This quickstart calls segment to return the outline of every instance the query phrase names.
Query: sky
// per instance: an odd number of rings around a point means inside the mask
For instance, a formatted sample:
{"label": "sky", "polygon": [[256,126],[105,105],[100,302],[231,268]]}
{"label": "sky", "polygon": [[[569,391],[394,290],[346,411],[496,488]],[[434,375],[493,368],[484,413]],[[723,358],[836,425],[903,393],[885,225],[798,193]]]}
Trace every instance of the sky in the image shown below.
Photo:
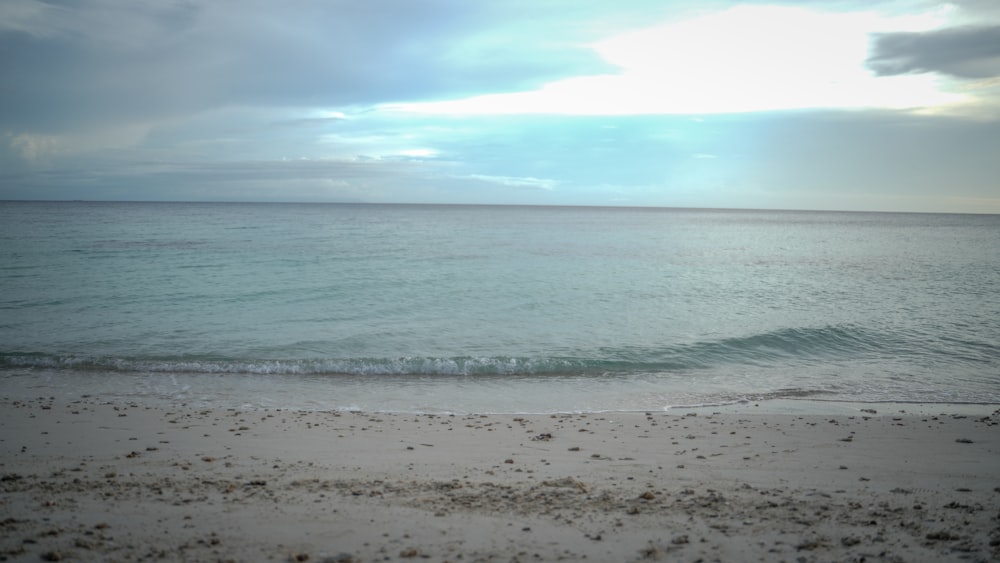
{"label": "sky", "polygon": [[647,206],[1000,213],[1000,1],[931,2],[919,0],[800,0],[795,2],[508,0],[3,0],[0,4],[0,200],[258,201]]}

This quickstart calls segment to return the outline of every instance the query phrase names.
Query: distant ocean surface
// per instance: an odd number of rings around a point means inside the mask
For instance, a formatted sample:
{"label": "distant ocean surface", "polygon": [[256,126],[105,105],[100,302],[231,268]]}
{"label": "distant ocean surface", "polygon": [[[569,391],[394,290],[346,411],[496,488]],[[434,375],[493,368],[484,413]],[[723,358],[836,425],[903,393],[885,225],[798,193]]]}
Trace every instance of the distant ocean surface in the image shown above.
{"label": "distant ocean surface", "polygon": [[140,402],[246,408],[353,409],[396,412],[514,413],[633,411],[775,399],[865,402],[1000,403],[1000,215],[965,215],[555,207],[304,204],[0,202],[0,397],[105,395]]}

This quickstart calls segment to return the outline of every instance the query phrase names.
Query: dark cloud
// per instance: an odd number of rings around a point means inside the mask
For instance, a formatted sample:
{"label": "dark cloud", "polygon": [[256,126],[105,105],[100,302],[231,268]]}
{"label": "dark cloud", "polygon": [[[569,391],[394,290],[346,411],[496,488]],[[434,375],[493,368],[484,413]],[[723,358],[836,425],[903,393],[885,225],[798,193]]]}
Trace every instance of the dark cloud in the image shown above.
{"label": "dark cloud", "polygon": [[867,65],[879,75],[937,72],[961,78],[986,78],[1000,76],[1000,26],[968,26],[925,32],[908,32],[876,34],[873,38],[873,47]]}
{"label": "dark cloud", "polygon": [[250,1],[233,3],[196,0],[183,2],[86,0],[56,4],[14,0],[0,8],[0,42],[3,77],[0,85],[1,127],[20,131],[57,132],[82,126],[110,124],[194,113],[224,106],[336,106],[463,96],[481,93],[525,89],[559,77],[608,70],[592,52],[565,43],[566,30],[544,29],[561,24],[549,17],[529,26],[511,26],[513,14],[494,5],[454,0],[362,0],[274,2]]}
{"label": "dark cloud", "polygon": [[202,201],[363,201],[378,201],[387,188],[404,182],[418,183],[435,169],[435,164],[410,160],[296,160],[219,162],[163,161],[143,161],[86,163],[82,162],[70,163],[59,169],[23,174],[0,174],[0,199],[72,199]]}
{"label": "dark cloud", "polygon": [[997,198],[996,179],[1000,173],[1000,162],[994,156],[1000,143],[1000,130],[994,122],[960,119],[943,116],[915,115],[902,112],[872,110],[860,112],[816,112],[809,115],[758,118],[753,126],[741,130],[755,138],[756,142],[747,146],[749,160],[755,163],[753,174],[768,185],[836,193],[866,193],[897,197],[932,198],[938,197]]}

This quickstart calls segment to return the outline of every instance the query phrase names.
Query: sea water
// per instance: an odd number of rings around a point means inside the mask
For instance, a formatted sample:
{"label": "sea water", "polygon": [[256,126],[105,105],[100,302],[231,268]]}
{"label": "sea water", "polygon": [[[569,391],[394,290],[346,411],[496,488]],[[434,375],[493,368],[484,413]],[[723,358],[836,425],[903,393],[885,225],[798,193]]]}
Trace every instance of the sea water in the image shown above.
{"label": "sea water", "polygon": [[656,410],[681,406],[784,399],[863,402],[1000,403],[1000,216],[625,208],[319,204],[0,202],[0,395],[13,397],[98,395],[136,401],[212,406],[474,413]]}

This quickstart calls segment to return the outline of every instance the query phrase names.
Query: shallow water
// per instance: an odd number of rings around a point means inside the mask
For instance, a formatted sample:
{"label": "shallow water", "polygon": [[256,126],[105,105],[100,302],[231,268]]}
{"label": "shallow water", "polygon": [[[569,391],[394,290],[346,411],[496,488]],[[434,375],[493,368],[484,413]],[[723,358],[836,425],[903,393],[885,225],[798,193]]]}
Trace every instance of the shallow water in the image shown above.
{"label": "shallow water", "polygon": [[444,412],[545,412],[657,409],[672,406],[782,398],[939,403],[1000,403],[1000,216],[649,209],[458,206],[0,202],[0,378],[5,393],[68,394],[104,393],[131,399],[216,405]]}

